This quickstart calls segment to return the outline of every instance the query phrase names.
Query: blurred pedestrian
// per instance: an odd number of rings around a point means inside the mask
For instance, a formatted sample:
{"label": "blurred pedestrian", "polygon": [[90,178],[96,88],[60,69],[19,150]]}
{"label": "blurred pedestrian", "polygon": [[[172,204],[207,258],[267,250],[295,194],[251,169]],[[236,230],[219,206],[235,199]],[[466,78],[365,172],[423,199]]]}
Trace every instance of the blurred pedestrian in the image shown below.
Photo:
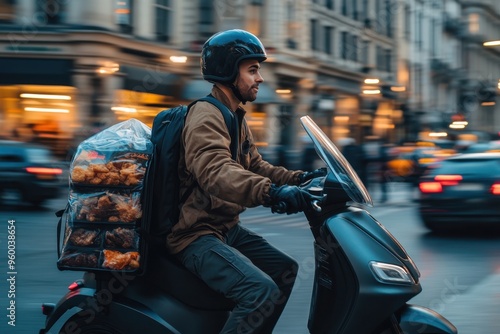
{"label": "blurred pedestrian", "polygon": [[315,149],[314,144],[308,134],[307,133],[302,135],[301,139],[302,143],[302,156],[301,169],[306,170],[313,170],[315,166],[315,162],[317,158],[317,154]]}
{"label": "blurred pedestrian", "polygon": [[388,193],[387,184],[390,178],[389,171],[388,163],[390,159],[389,151],[391,147],[384,139],[379,147],[379,180],[381,193],[381,197],[380,201],[383,203],[388,200]]}
{"label": "blurred pedestrian", "polygon": [[340,142],[342,152],[345,157],[351,165],[358,175],[366,187],[368,186],[367,172],[366,163],[366,156],[363,147],[355,143],[357,142],[352,138],[343,138]]}

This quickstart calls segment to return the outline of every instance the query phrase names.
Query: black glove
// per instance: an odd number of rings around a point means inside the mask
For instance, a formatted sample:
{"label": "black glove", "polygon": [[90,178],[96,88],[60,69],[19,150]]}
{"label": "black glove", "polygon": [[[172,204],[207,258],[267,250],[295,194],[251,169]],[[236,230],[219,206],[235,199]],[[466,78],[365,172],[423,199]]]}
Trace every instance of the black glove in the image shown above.
{"label": "black glove", "polygon": [[[269,193],[270,197],[270,201],[269,206],[273,207],[273,212],[292,214],[304,211],[309,207],[312,197],[307,191],[303,190],[297,186],[292,186],[286,185],[278,187],[272,184]],[[282,204],[283,208],[279,208]]]}
{"label": "black glove", "polygon": [[305,172],[299,175],[299,181],[301,185],[311,179],[318,177],[322,177],[327,175],[327,168],[320,168],[310,172]]}

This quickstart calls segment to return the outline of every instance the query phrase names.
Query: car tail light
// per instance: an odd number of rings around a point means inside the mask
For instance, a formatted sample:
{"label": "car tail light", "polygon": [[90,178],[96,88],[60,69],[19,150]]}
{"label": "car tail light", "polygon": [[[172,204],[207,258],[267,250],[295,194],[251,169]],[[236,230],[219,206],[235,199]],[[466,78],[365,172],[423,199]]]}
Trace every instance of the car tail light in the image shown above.
{"label": "car tail light", "polygon": [[38,167],[27,167],[26,170],[27,172],[32,174],[47,175],[58,175],[62,174],[62,169],[60,168],[56,168]]}
{"label": "car tail light", "polygon": [[444,186],[448,186],[457,185],[461,180],[462,182],[463,178],[461,175],[438,175],[436,176],[435,176],[434,180],[440,183]]}
{"label": "car tail light", "polygon": [[442,184],[439,182],[422,182],[419,184],[419,188],[422,193],[438,193],[442,192]]}
{"label": "car tail light", "polygon": [[29,173],[35,175],[37,179],[42,180],[52,180],[63,173],[62,169],[60,168],[37,167],[36,167],[27,167],[26,170]]}
{"label": "car tail light", "polygon": [[496,182],[498,183],[495,183],[491,186],[490,191],[493,195],[500,195],[500,182]]}
{"label": "car tail light", "polygon": [[419,183],[419,188],[422,193],[441,193],[443,190],[443,186],[451,186],[458,185],[464,178],[460,175],[437,175],[434,177],[434,181],[428,181]]}

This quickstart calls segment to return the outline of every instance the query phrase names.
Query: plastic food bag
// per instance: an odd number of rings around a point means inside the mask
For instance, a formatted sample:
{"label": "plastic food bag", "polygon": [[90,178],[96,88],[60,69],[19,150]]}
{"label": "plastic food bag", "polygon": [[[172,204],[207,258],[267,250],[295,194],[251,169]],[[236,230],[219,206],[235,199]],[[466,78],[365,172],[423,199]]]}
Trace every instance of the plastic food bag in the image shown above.
{"label": "plastic food bag", "polygon": [[77,184],[89,185],[120,186],[136,186],[141,185],[146,169],[148,160],[153,151],[153,145],[150,140],[151,136],[151,129],[141,122],[135,119],[130,119],[110,127],[92,136],[85,140],[79,145],[72,162],[70,166],[70,182]]}
{"label": "plastic food bag", "polygon": [[151,129],[137,119],[130,119],[110,127],[81,142],[70,165],[70,187],[64,232],[64,238],[58,262],[58,268],[62,270],[95,271],[125,270],[131,273],[140,273],[147,247],[139,231],[141,229],[143,180],[154,149],[151,140]]}

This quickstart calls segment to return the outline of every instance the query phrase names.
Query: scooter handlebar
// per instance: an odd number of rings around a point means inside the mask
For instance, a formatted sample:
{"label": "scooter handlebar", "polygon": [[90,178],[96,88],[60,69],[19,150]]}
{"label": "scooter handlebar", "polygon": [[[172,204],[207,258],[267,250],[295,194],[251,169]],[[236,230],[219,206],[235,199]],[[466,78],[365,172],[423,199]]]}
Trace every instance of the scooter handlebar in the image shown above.
{"label": "scooter handlebar", "polygon": [[[276,213],[283,214],[287,212],[287,203],[282,201],[276,204],[271,207],[273,213]],[[313,199],[310,204],[313,210],[317,212],[321,212],[322,209],[320,205],[320,200],[316,199]]]}

